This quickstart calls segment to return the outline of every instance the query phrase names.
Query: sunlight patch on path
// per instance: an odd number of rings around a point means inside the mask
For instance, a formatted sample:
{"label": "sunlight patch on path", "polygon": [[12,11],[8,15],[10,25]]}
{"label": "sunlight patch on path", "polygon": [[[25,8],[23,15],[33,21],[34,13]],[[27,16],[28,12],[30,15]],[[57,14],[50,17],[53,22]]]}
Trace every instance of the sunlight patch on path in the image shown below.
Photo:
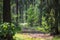
{"label": "sunlight patch on path", "polygon": [[17,34],[13,37],[16,39],[25,40],[52,40],[53,37],[51,36],[46,36],[48,37],[44,36],[42,36],[42,37],[40,36],[44,34]]}

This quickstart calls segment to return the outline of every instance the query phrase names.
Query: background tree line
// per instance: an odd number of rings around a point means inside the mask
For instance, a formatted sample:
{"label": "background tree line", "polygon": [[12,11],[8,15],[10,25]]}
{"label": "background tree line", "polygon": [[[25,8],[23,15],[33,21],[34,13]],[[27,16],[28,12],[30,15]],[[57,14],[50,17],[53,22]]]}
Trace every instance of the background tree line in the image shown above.
{"label": "background tree line", "polygon": [[[27,23],[27,25],[28,27],[34,27],[35,28],[38,27],[37,29],[39,29],[41,31],[41,28],[44,31],[54,32],[55,34],[58,34],[59,32],[60,31],[59,26],[60,26],[59,24],[60,24],[60,19],[59,18],[60,18],[60,1],[59,0],[3,0],[4,1],[0,0],[0,3],[1,5],[0,5],[0,9],[1,11],[0,11],[0,24],[1,22],[11,22],[15,24],[17,24],[18,23],[18,27],[19,25],[21,26],[21,23]],[[4,11],[2,12],[2,10]],[[2,5],[4,5],[2,6]],[[3,7],[3,8],[2,7]],[[39,28],[40,28],[40,29]]]}

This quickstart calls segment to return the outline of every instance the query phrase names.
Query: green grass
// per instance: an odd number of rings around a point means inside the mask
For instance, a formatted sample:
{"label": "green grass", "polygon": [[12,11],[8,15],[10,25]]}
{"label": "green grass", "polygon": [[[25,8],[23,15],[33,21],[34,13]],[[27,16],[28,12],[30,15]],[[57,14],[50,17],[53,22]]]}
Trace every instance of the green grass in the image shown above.
{"label": "green grass", "polygon": [[56,36],[52,39],[55,40],[60,40],[60,35]]}

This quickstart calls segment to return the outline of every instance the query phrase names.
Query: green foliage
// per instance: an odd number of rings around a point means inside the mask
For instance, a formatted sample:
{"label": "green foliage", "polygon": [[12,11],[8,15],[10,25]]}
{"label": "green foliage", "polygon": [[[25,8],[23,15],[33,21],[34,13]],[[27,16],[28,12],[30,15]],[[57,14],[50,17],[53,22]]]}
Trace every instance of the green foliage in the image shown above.
{"label": "green foliage", "polygon": [[54,12],[55,14],[54,9],[51,9],[49,19],[48,18],[49,23],[53,24],[52,27],[54,25],[55,21],[55,19]]}
{"label": "green foliage", "polygon": [[50,25],[48,25],[48,14],[46,10],[47,4],[46,6],[46,2],[45,5],[41,5],[43,6],[42,9],[42,26],[40,26],[44,29],[41,29],[45,32],[49,32],[50,30]]}
{"label": "green foliage", "polygon": [[27,18],[28,22],[31,22],[33,20],[34,16],[33,13],[34,15],[33,9],[34,11],[33,6],[34,5],[30,5],[30,7],[27,12],[28,16],[28,20]]}
{"label": "green foliage", "polygon": [[31,4],[27,11],[27,14],[28,18],[27,19],[28,23],[33,23],[33,24],[37,23],[39,18],[38,19],[39,11],[37,3],[35,6]]}
{"label": "green foliage", "polygon": [[39,27],[35,27],[35,30],[42,32],[46,32],[44,33],[48,32],[44,29],[46,28],[41,27],[37,26]]}
{"label": "green foliage", "polygon": [[60,40],[60,35],[58,35],[54,37],[53,40]]}
{"label": "green foliage", "polygon": [[[9,23],[4,23],[0,25],[1,27],[0,28],[1,33],[3,35],[3,34],[6,34],[7,32],[11,32],[13,34],[13,33],[17,32],[19,27],[15,26],[16,24],[15,23],[17,23],[18,20],[18,24],[19,26],[24,27],[26,26],[27,27],[31,26],[31,25],[36,28],[35,29],[40,31],[49,32],[51,30],[51,28],[53,28],[55,23],[55,14],[54,13],[55,13],[54,9],[53,8],[52,9],[50,8],[52,4],[53,5],[54,4],[52,0],[51,1],[49,0],[47,1],[47,0],[44,0],[42,1],[42,0],[34,0],[32,1],[32,0],[20,0],[18,1],[18,15],[16,14],[16,3],[15,0],[11,0],[11,18],[13,23],[11,23],[11,25]],[[2,14],[3,12],[2,13],[3,3],[2,0],[0,0],[0,9],[1,11],[0,11],[0,22],[2,22],[2,20],[3,18],[2,18]],[[40,26],[40,20],[41,20],[41,26]],[[23,21],[24,23],[21,23]],[[51,9],[51,11],[49,11]],[[38,25],[36,26],[36,25]],[[4,26],[2,27],[2,26]],[[37,26],[39,26],[37,27]],[[16,28],[18,28],[16,29]],[[52,2],[52,3],[51,2]],[[47,4],[48,3],[48,4]],[[52,6],[53,7],[53,6]],[[58,15],[59,16],[59,15]],[[18,18],[18,19],[17,19]],[[14,24],[13,23],[14,23]],[[15,24],[15,25],[14,24]],[[11,27],[10,27],[11,26]],[[59,27],[60,28],[60,27]],[[60,29],[59,30],[60,30]]]}
{"label": "green foliage", "polygon": [[46,17],[43,17],[42,15],[42,28],[47,32],[51,31],[50,30],[49,28],[51,27],[47,24]]}
{"label": "green foliage", "polygon": [[0,25],[0,38],[1,36],[6,37],[7,34],[11,34],[12,36],[17,32],[21,30],[21,28],[16,26],[12,23],[4,23]]}
{"label": "green foliage", "polygon": [[48,20],[49,24],[50,28],[49,26],[50,31],[54,32],[55,22],[55,13],[54,9],[51,9]]}

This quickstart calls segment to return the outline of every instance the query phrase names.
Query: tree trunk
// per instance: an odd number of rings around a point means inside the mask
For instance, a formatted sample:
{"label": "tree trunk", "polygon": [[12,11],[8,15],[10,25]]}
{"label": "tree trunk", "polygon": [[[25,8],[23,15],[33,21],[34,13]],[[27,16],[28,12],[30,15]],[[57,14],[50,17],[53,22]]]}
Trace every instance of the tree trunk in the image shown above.
{"label": "tree trunk", "polygon": [[59,33],[58,30],[58,10],[55,9],[55,33],[58,34]]}
{"label": "tree trunk", "polygon": [[[3,0],[3,22],[8,22],[9,23],[11,22],[11,13],[10,13],[10,0]],[[12,38],[11,38],[13,36],[8,33],[6,34],[6,38],[7,40],[12,40]],[[8,35],[7,35],[8,34]]]}
{"label": "tree trunk", "polygon": [[18,0],[16,0],[16,15],[17,13],[16,22],[16,26],[18,26]]}
{"label": "tree trunk", "polygon": [[39,25],[42,26],[42,0],[41,0],[40,9],[39,20]]}
{"label": "tree trunk", "polygon": [[1,22],[1,13],[0,15],[0,24]]}
{"label": "tree trunk", "polygon": [[11,18],[10,7],[10,0],[3,0],[3,22],[11,22]]}
{"label": "tree trunk", "polygon": [[55,33],[58,34],[59,33],[58,30],[58,10],[59,12],[58,8],[59,8],[58,0],[55,0],[55,9],[54,7],[55,11]]}

